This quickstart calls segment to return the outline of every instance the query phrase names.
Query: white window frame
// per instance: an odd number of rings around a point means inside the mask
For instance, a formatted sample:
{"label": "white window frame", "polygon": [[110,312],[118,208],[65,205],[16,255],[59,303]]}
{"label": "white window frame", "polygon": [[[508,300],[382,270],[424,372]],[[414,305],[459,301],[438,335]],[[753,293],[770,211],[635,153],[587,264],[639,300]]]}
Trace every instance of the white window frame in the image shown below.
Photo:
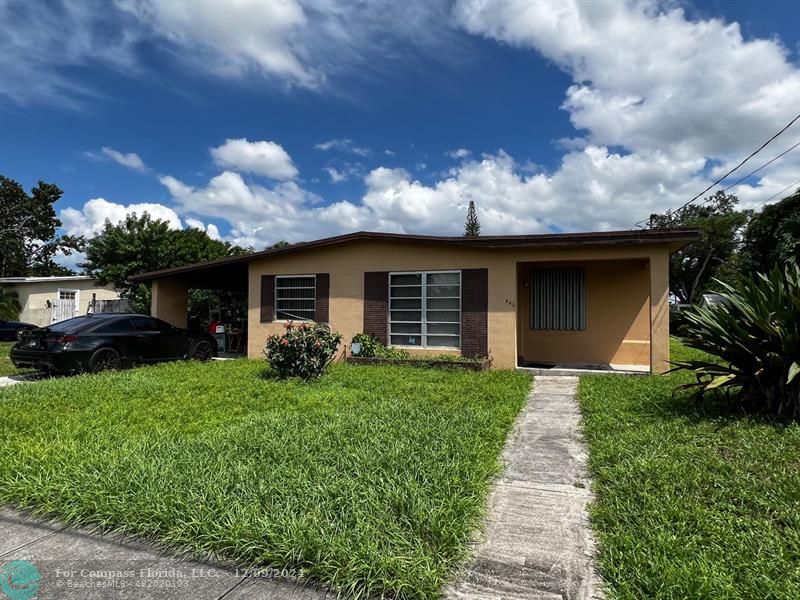
{"label": "white window frame", "polygon": [[[461,329],[462,307],[462,298],[463,294],[462,283],[462,270],[429,270],[427,271],[397,271],[389,272],[388,280],[387,335],[388,346],[392,347],[412,349],[417,348],[435,349],[447,351],[452,350],[461,351],[463,333]],[[427,316],[427,276],[431,274],[458,274],[458,280],[459,294],[458,298],[459,334],[430,334],[439,337],[458,337],[459,346],[428,346],[427,341],[427,327],[428,323]],[[391,343],[392,331],[392,322],[391,315],[393,311],[391,306],[392,296],[392,287],[421,287],[421,321],[405,321],[401,323],[420,323],[420,334],[399,333],[394,335],[419,335],[421,339],[421,345],[400,345]],[[411,285],[392,285],[392,279],[393,275],[421,275],[421,286]],[[394,312],[418,312],[414,309],[395,309]],[[432,324],[452,324],[456,322],[445,322],[433,321]],[[442,297],[446,299],[453,299],[456,297]],[[453,309],[439,309],[443,310],[455,310]]]}
{"label": "white window frame", "polygon": [[274,301],[273,320],[277,322],[285,322],[294,321],[313,322],[315,318],[307,319],[298,318],[292,319],[277,319],[278,312],[288,312],[286,311],[279,311],[278,306],[278,279],[305,278],[312,278],[314,282],[313,287],[293,288],[294,289],[314,289],[314,294],[312,298],[282,298],[279,300],[302,300],[304,301],[313,300],[314,304],[313,312],[316,313],[316,274],[294,274],[292,275],[276,275],[274,282],[274,290],[273,294]]}
{"label": "white window frame", "polygon": [[58,287],[56,293],[56,301],[61,300],[60,296],[61,292],[74,292],[75,296],[75,307],[73,312],[77,314],[80,312],[80,290],[75,288],[64,288]]}

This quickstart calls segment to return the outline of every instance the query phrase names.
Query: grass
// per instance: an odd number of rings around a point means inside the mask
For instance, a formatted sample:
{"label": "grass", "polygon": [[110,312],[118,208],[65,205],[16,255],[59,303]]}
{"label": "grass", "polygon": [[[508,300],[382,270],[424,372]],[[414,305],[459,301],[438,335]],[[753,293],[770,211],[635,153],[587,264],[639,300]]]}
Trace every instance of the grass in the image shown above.
{"label": "grass", "polygon": [[[676,385],[691,380],[690,374],[676,374],[638,378],[582,377],[579,392],[597,500],[592,509],[592,521],[600,542],[599,566],[614,598],[800,598],[800,426],[773,423],[756,417],[730,416],[722,405],[704,404],[698,408],[688,394],[671,395]],[[673,343],[672,360],[685,359],[695,352]]]}
{"label": "grass", "polygon": [[8,376],[30,372],[30,370],[22,370],[15,368],[9,357],[10,348],[17,342],[0,342],[0,377]]}
{"label": "grass", "polygon": [[174,363],[119,372],[48,380],[0,390],[0,502],[75,524],[148,537],[177,549],[251,566],[256,565],[301,570],[305,579],[328,584],[348,596],[384,595],[400,598],[433,598],[466,555],[469,542],[482,517],[488,485],[499,468],[498,454],[532,382],[518,373],[426,370],[400,366],[361,367],[336,364],[328,375],[310,384],[272,379],[261,361],[239,360],[206,364]]}

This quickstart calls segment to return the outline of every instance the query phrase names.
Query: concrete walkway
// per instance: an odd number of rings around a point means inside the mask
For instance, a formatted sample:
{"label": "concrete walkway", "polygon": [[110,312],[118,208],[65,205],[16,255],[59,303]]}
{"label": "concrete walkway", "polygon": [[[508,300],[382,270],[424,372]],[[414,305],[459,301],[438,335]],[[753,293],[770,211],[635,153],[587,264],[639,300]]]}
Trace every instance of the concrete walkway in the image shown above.
{"label": "concrete walkway", "polygon": [[[7,509],[0,509],[0,597],[52,599],[113,599],[180,600],[324,600],[336,597],[318,589],[300,587],[286,580],[293,573],[267,569],[249,571],[185,560],[160,553],[158,549],[143,543],[68,529],[34,520],[21,513]],[[12,591],[10,596],[6,586],[13,586]]]}
{"label": "concrete walkway", "polygon": [[488,524],[469,567],[446,592],[446,598],[462,600],[505,599],[581,599],[601,598],[601,584],[593,568],[594,545],[586,510],[591,497],[585,469],[586,453],[579,430],[580,416],[576,399],[578,377],[536,377],[534,390],[519,417],[504,450],[505,473],[495,484],[489,498]]}

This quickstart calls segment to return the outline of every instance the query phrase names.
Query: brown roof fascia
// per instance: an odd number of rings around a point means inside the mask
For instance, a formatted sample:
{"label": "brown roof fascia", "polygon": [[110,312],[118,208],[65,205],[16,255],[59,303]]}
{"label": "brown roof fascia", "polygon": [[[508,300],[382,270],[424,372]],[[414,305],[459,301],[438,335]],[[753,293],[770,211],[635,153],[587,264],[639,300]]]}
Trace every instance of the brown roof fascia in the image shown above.
{"label": "brown roof fascia", "polygon": [[285,247],[265,250],[241,256],[223,258],[195,264],[143,273],[133,276],[133,281],[145,281],[229,264],[244,263],[263,258],[356,241],[381,241],[416,244],[449,245],[461,247],[493,249],[536,246],[541,247],[556,247],[567,246],[651,244],[655,243],[668,244],[672,252],[699,238],[699,231],[690,229],[666,229],[664,230],[638,230],[582,233],[561,233],[526,235],[482,236],[472,238],[464,236],[454,237],[373,232],[356,232],[305,242],[296,243]]}

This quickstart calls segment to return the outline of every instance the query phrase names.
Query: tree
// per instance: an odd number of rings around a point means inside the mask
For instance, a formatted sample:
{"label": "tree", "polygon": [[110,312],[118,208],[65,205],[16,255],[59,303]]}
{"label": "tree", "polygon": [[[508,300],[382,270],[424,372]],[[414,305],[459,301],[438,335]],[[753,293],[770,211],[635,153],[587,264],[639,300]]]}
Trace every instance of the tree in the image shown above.
{"label": "tree", "polygon": [[699,240],[674,253],[671,257],[670,272],[670,290],[681,303],[691,304],[697,302],[701,294],[708,290],[715,278],[725,278],[726,269],[734,255],[738,237],[751,212],[735,210],[738,200],[736,196],[719,191],[697,204],[691,204],[677,213],[653,214],[650,219],[650,228],[659,229],[679,227],[699,229],[700,233]]}
{"label": "tree", "polygon": [[290,242],[284,240],[280,240],[278,241],[265,247],[265,250],[279,249],[288,247],[292,245]]}
{"label": "tree", "polygon": [[232,244],[212,239],[202,230],[193,228],[177,230],[171,229],[166,221],[152,219],[146,212],[140,217],[134,213],[126,216],[125,220],[114,224],[107,220],[101,233],[86,244],[86,262],[79,265],[101,285],[111,284],[125,297],[129,298],[134,309],[141,312],[148,312],[150,304],[150,286],[132,283],[132,277],[139,273],[175,267],[224,257],[244,254],[249,251]]}
{"label": "tree", "polygon": [[18,300],[18,292],[4,288],[0,288],[0,320],[8,321],[12,321],[17,319],[21,310],[21,306]]}
{"label": "tree", "polygon": [[61,221],[57,219],[53,204],[64,194],[58,186],[39,181],[29,196],[19,183],[0,175],[0,277],[11,276],[44,276],[58,274],[71,274],[72,271],[56,264],[53,258],[59,252],[68,255],[75,251],[81,251],[85,242],[82,237],[66,235],[58,237],[57,230],[61,225]]}
{"label": "tree", "polygon": [[476,237],[480,235],[480,224],[478,218],[474,202],[470,200],[466,219],[464,236],[469,237]]}
{"label": "tree", "polygon": [[767,273],[775,266],[794,260],[800,265],[800,189],[798,191],[776,203],[766,206],[752,217],[743,235],[741,266],[747,271]]}

